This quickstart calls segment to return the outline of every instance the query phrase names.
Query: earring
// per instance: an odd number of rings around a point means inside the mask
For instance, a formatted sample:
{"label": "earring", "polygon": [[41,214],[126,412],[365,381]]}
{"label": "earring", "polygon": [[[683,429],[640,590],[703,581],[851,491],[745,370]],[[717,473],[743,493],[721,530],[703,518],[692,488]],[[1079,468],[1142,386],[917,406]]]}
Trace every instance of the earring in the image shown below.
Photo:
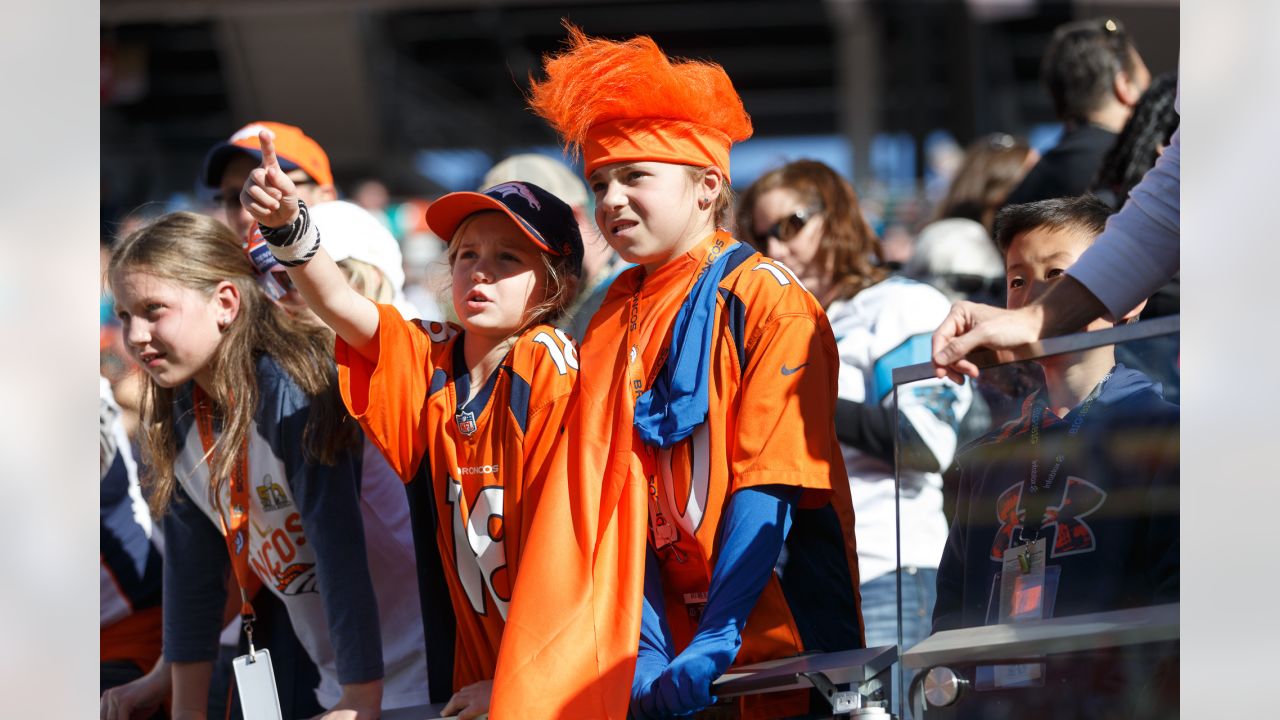
{"label": "earring", "polygon": [[217,323],[220,329],[225,331],[229,325],[231,320],[229,316],[223,315],[218,319]]}

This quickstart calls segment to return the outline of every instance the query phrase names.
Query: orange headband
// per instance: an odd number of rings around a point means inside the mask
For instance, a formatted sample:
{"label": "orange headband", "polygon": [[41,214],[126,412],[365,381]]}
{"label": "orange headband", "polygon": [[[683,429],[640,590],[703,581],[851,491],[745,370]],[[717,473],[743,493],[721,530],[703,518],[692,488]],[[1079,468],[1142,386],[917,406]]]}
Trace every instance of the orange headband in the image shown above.
{"label": "orange headband", "polygon": [[729,160],[731,141],[728,135],[715,129],[689,121],[639,118],[629,118],[598,123],[589,129],[583,144],[584,174],[588,176],[601,166],[621,162],[655,161],[691,165],[700,167],[718,166],[729,181]]}

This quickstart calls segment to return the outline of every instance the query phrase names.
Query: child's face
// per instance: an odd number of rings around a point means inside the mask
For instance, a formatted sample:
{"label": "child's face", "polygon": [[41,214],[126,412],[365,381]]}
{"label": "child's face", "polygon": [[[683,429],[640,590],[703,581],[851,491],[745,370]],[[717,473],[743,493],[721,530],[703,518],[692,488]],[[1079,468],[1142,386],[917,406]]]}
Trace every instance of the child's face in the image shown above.
{"label": "child's face", "polygon": [[197,290],[140,270],[125,270],[114,275],[112,287],[115,295],[116,312],[123,324],[123,335],[130,355],[159,386],[167,388],[176,387],[193,378],[206,388],[206,381],[212,378],[210,363],[222,338],[219,320],[230,316],[216,295],[209,296]]}
{"label": "child's face", "polygon": [[524,326],[529,308],[543,300],[546,290],[546,272],[539,250],[507,216],[494,212],[484,212],[465,220],[452,239],[458,245],[451,265],[453,305],[462,325],[469,333],[504,338],[508,337]]}
{"label": "child's face", "polygon": [[[1014,309],[1024,307],[1043,295],[1085,251],[1092,244],[1092,238],[1076,229],[1054,229],[1042,227],[1026,231],[1014,238],[1006,254],[1007,308]],[[1094,330],[1109,327],[1113,324],[1099,318],[1081,330]]]}
{"label": "child's face", "polygon": [[691,235],[701,233],[702,228],[697,216],[697,197],[687,166],[660,162],[630,162],[605,165],[593,172],[589,179],[596,203],[595,220],[607,242],[628,262],[650,266],[661,265],[678,253],[686,250]]}

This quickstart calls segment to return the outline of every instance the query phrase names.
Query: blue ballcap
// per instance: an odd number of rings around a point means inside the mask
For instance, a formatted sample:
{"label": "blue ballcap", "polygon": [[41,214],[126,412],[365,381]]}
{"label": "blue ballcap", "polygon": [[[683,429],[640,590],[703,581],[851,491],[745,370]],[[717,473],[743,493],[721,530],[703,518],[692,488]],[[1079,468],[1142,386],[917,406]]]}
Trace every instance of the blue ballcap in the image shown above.
{"label": "blue ballcap", "polygon": [[513,181],[492,186],[480,192],[454,192],[443,196],[431,204],[426,211],[426,220],[432,231],[447,243],[451,241],[456,230],[468,216],[481,211],[499,211],[510,217],[539,249],[550,254],[569,257],[574,272],[580,275],[583,256],[583,244],[577,221],[570,206],[551,193],[532,183]]}

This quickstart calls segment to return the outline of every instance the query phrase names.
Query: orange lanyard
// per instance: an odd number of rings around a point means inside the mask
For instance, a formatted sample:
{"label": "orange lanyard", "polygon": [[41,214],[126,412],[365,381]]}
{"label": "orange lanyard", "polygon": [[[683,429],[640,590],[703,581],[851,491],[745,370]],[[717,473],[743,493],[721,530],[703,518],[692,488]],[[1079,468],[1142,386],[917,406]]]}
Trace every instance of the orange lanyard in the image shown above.
{"label": "orange lanyard", "polygon": [[[628,321],[625,341],[629,390],[627,401],[633,412],[636,401],[650,386],[650,377],[668,361],[668,348],[662,346],[657,353],[652,371],[648,371],[643,365],[643,353],[639,335],[641,294],[645,287],[642,279],[631,298],[628,308]],[[635,446],[644,473],[647,477],[647,489],[651,544],[656,549],[662,549],[669,546],[680,562],[685,563],[685,555],[676,544],[679,534],[663,511],[658,485],[657,448],[639,441]],[[689,280],[684,292],[687,298],[701,276],[734,241],[729,233],[718,230],[712,243],[698,269]],[[665,330],[649,342],[667,342]],[[671,321],[674,326],[674,314]]]}
{"label": "orange lanyard", "polygon": [[[228,550],[233,571],[239,584],[242,602],[241,613],[243,627],[249,641],[250,652],[253,653],[252,626],[255,616],[248,594],[250,571],[248,563],[248,526],[249,514],[247,437],[239,449],[237,461],[233,467],[230,485],[230,502],[229,519],[220,508],[215,508]],[[204,451],[207,465],[211,471],[214,464],[212,449],[215,441],[212,405],[206,393],[197,385],[194,389],[193,394],[196,423]]]}
{"label": "orange lanyard", "polygon": [[[641,361],[643,356],[639,335],[641,294],[645,287],[643,278],[633,294],[628,307],[627,329],[625,339],[627,350],[627,362],[630,402],[634,406],[636,400],[648,389],[651,371],[660,369],[667,359],[668,349],[664,347],[659,349],[652,369],[646,369]],[[733,244],[734,240],[729,233],[717,229],[714,239],[698,269],[688,281],[684,294],[688,296],[703,273],[714,264],[726,248]],[[663,332],[647,341],[667,343],[666,332],[670,325]],[[671,320],[674,325],[675,314]]]}

